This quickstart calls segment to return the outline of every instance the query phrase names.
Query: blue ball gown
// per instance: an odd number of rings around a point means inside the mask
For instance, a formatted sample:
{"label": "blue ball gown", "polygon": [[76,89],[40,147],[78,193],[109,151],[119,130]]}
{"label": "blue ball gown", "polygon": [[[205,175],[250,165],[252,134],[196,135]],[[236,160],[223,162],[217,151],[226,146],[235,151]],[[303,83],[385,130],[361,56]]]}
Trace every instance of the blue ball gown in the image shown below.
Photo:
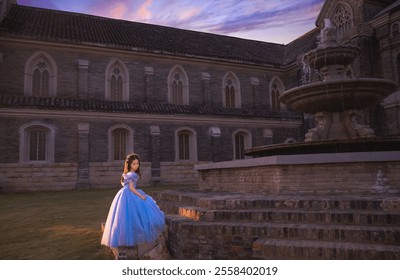
{"label": "blue ball gown", "polygon": [[150,243],[156,240],[162,232],[165,224],[165,216],[151,196],[147,195],[141,189],[136,190],[147,198],[143,200],[129,189],[129,182],[133,181],[135,189],[136,188],[139,177],[135,172],[130,172],[123,175],[124,179],[123,186],[116,195],[111,205],[104,229],[101,244],[112,248],[116,248],[122,246],[133,246],[140,243]]}

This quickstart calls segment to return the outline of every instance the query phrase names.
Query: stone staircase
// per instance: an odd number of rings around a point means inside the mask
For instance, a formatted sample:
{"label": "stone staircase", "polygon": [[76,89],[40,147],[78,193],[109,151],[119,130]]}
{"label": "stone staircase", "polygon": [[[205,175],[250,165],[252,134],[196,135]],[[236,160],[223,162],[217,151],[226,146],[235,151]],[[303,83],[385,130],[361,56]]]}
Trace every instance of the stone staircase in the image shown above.
{"label": "stone staircase", "polygon": [[166,215],[168,230],[168,246],[173,258],[178,259],[400,259],[400,197],[387,195],[353,196],[317,196],[307,195],[291,196],[285,195],[279,196],[217,192],[209,192],[197,190],[168,190],[151,194]]}

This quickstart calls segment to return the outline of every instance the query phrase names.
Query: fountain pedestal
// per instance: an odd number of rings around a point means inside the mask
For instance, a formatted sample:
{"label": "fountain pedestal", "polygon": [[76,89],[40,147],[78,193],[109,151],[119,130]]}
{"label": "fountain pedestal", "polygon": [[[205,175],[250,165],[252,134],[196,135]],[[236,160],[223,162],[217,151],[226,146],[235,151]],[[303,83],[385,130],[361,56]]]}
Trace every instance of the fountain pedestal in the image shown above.
{"label": "fountain pedestal", "polygon": [[367,125],[363,125],[358,122],[359,111],[355,110],[349,110],[341,112],[328,112],[330,111],[316,112],[315,117],[316,127],[309,129],[305,136],[305,142],[328,140],[326,139],[333,140],[348,139],[367,138],[374,137],[374,131]]}

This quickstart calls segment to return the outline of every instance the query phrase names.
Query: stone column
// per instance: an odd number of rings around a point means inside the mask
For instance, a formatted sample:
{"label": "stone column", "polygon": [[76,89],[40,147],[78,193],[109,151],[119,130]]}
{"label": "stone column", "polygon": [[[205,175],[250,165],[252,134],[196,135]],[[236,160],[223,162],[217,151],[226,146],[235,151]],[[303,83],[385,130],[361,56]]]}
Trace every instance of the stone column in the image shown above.
{"label": "stone column", "polygon": [[145,72],[145,98],[144,102],[153,102],[155,101],[154,90],[154,71],[152,67],[150,67],[146,66],[145,68],[144,66]]}
{"label": "stone column", "polygon": [[160,181],[160,134],[161,134],[159,126],[150,126],[150,144],[151,150],[150,148],[151,168],[151,185],[155,185],[159,183]]}
{"label": "stone column", "polygon": [[90,188],[89,171],[89,123],[78,123],[78,179],[76,187],[78,189],[86,189]]}
{"label": "stone column", "polygon": [[88,73],[89,61],[87,60],[78,60],[78,97],[82,99],[87,99],[88,97]]}
{"label": "stone column", "polygon": [[208,105],[212,103],[211,97],[210,84],[210,74],[205,72],[202,72],[202,88],[203,98],[204,104]]}

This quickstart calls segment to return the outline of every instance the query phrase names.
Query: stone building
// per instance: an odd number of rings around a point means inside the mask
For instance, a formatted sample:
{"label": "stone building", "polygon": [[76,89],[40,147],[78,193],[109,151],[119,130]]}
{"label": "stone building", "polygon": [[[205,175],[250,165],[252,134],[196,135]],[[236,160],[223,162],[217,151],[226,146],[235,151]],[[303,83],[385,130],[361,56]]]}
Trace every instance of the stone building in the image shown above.
{"label": "stone building", "polygon": [[[350,76],[381,77],[400,82],[400,1],[354,1],[326,0],[316,21],[316,28],[287,45],[270,43],[81,14],[22,6],[11,0],[2,0],[0,4],[0,190],[6,191],[113,187],[117,185],[126,153],[137,152],[142,158],[142,184],[196,184],[198,174],[192,169],[195,163],[239,160],[245,157],[244,151],[255,146],[301,140],[308,125],[303,116],[280,103],[278,97],[284,91],[301,84],[304,78],[301,61],[304,53],[316,47],[317,37],[326,17],[332,20],[341,42],[357,45],[361,48],[361,55],[348,71]],[[373,127],[377,136],[396,136],[400,134],[400,92],[395,92],[381,103],[364,112],[365,121]]]}

